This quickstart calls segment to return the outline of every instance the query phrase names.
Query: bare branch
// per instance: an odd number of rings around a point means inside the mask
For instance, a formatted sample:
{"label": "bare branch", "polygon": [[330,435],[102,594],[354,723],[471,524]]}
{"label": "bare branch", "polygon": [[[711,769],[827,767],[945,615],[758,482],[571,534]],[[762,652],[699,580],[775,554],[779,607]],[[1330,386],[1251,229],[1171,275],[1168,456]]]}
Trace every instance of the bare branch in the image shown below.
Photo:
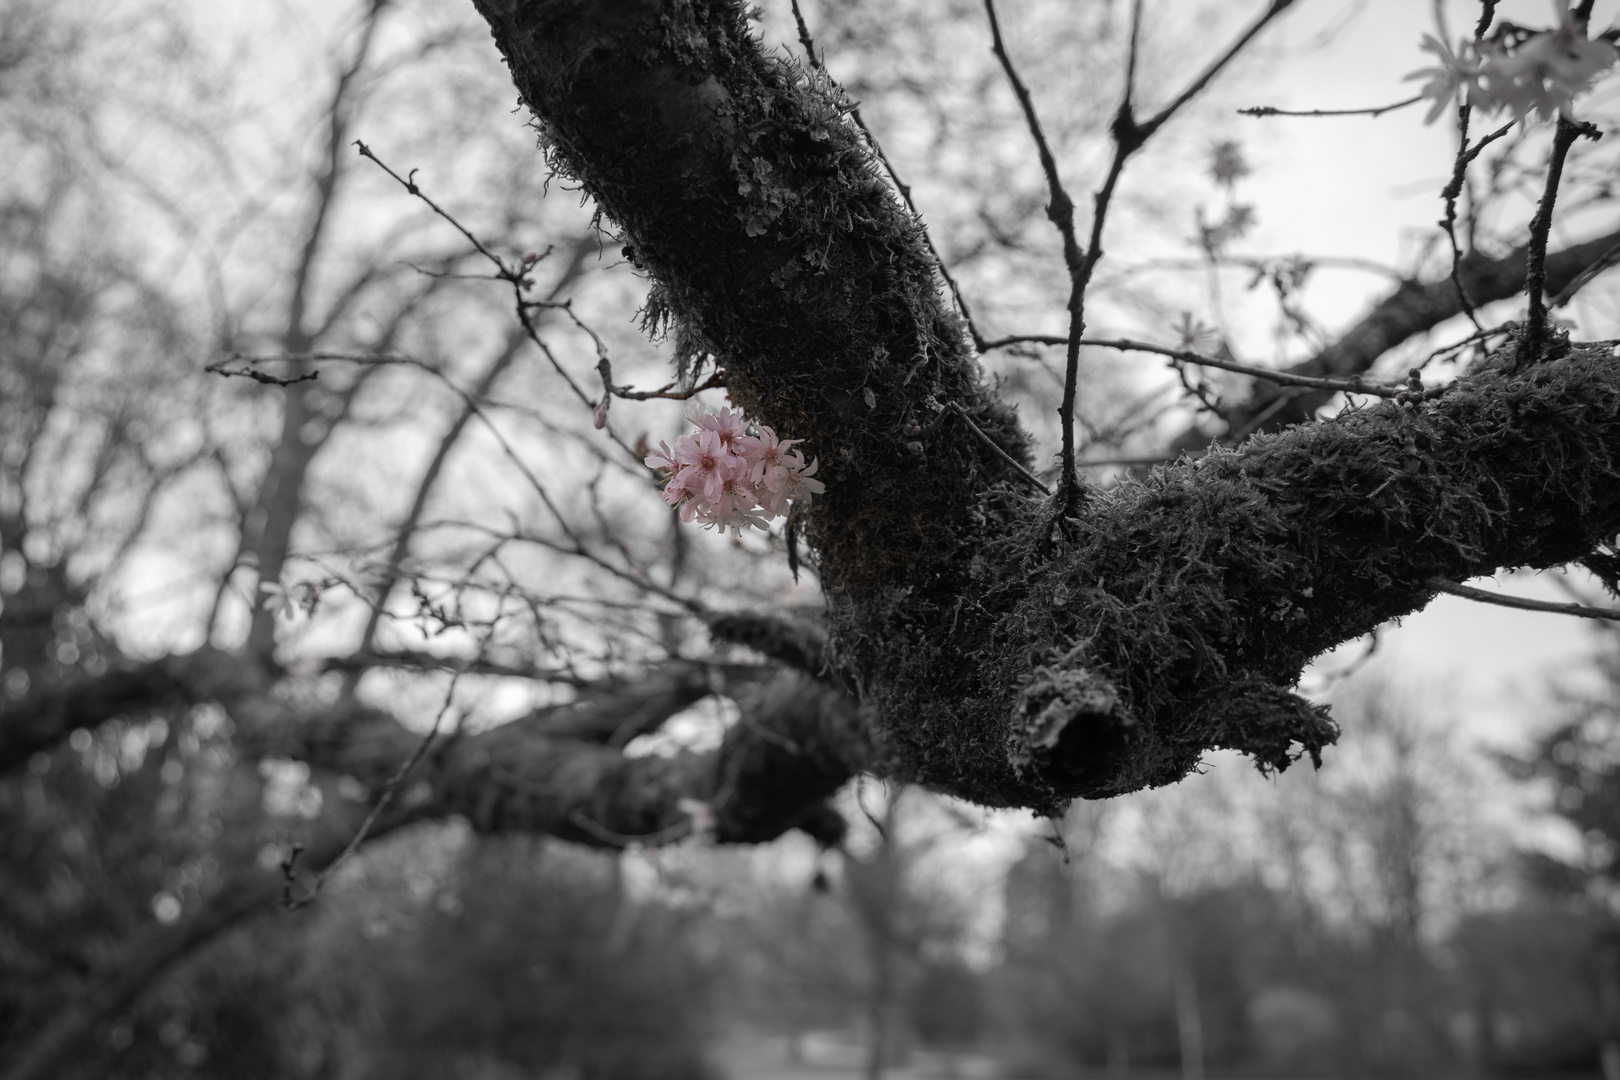
{"label": "bare branch", "polygon": [[1534,359],[1547,334],[1547,310],[1544,298],[1547,247],[1556,199],[1566,157],[1577,138],[1583,136],[1596,140],[1602,137],[1602,132],[1592,123],[1572,121],[1559,117],[1550,155],[1544,192],[1530,226],[1526,288],[1529,299],[1526,333],[1526,348],[1521,350],[1520,359]]}
{"label": "bare branch", "polygon": [[287,880],[282,899],[283,906],[292,909],[306,906],[318,896],[329,877],[351,858],[373,833],[380,817],[392,804],[400,787],[431,748],[450,709],[463,672],[458,670],[450,679],[443,703],[430,729],[421,739],[412,753],[387,780],[364,819],[344,846],[313,878],[301,896],[294,892],[291,870],[291,856],[284,870]]}
{"label": "bare branch", "polygon": [[1141,126],[1139,130],[1143,139],[1149,138],[1181,108],[1195,97],[1273,20],[1292,5],[1295,0],[1271,0],[1267,8],[1233,43],[1228,49],[1186,87],[1183,92]]}
{"label": "bare branch", "polygon": [[1065,266],[1070,279],[1069,324],[1063,400],[1058,408],[1062,432],[1060,489],[1058,513],[1061,520],[1072,513],[1085,490],[1075,466],[1074,418],[1077,392],[1079,340],[1084,331],[1084,302],[1086,285],[1100,255],[1099,244],[1109,199],[1128,153],[1122,133],[1131,130],[1131,84],[1135,68],[1141,10],[1140,0],[1134,5],[1127,78],[1123,98],[1113,129],[1117,150],[1102,189],[1097,193],[1090,246],[1082,253],[1074,226],[1074,205],[1063,184],[1031,96],[1006,49],[993,0],[983,0],[992,36],[992,48],[1015,94],[1036,147],[1049,195],[1046,214],[1060,233]]}
{"label": "bare branch", "polygon": [[1549,308],[1556,309],[1568,304],[1579,290],[1583,288],[1598,276],[1620,263],[1620,244],[1616,244],[1605,252],[1589,266],[1571,279],[1548,303]]}
{"label": "bare branch", "polygon": [[[1431,330],[1463,312],[1458,292],[1448,276],[1431,282],[1408,281],[1372,307],[1370,311],[1329,346],[1313,356],[1286,369],[1291,375],[1353,377],[1370,369],[1378,359],[1407,340]],[[1333,392],[1327,389],[1276,390],[1272,384],[1257,383],[1255,391],[1244,401],[1226,406],[1223,413],[1232,433],[1279,429],[1309,420]],[[1460,270],[1468,295],[1480,305],[1510,298],[1524,287],[1528,255],[1523,247],[1493,260],[1473,251],[1464,257]],[[1613,232],[1547,255],[1548,289],[1560,290],[1620,244],[1620,233]],[[1203,447],[1209,437],[1191,429],[1174,443],[1177,448]],[[1471,334],[1459,344],[1486,340],[1511,327],[1503,326]]]}
{"label": "bare branch", "polygon": [[[1131,339],[1084,339],[1084,345],[1127,351],[1147,352],[1167,356],[1178,362],[1215,368],[1249,376],[1279,385],[1305,387],[1336,392],[1360,394],[1393,399],[1407,392],[1407,387],[1365,382],[1358,378],[1343,379],[1309,376],[1248,365],[1173,347],[1160,346]],[[1434,388],[1428,393],[1436,397],[1442,388]]]}
{"label": "bare branch", "polygon": [[1002,457],[1024,478],[1032,485],[1049,497],[1054,493],[1050,488],[1031,473],[978,427],[960,406],[953,402],[951,408],[967,425],[973,434],[997,454]]}
{"label": "bare branch", "polygon": [[495,266],[501,279],[517,283],[521,282],[523,267],[513,268],[487,248],[479,238],[461,224],[457,219],[442,208],[417,185],[414,179],[417,169],[412,169],[408,177],[402,177],[373,153],[363,141],[355,140],[353,144],[360,156],[372,161],[403,187],[410,194],[421,200],[436,214],[462,234],[478,253],[482,255]]}
{"label": "bare branch", "polygon": [[1102,256],[1102,239],[1111,198],[1128,159],[1186,104],[1193,99],[1273,19],[1292,4],[1293,0],[1273,0],[1259,18],[1220,56],[1167,105],[1145,121],[1135,119],[1132,99],[1142,11],[1140,0],[1134,5],[1123,97],[1110,129],[1116,149],[1103,183],[1093,198],[1094,210],[1089,241],[1083,253],[1079,247],[1073,229],[1073,205],[1062,186],[1055,161],[1046,142],[1030,96],[1004,47],[993,0],[985,0],[995,53],[1016,94],[1037,148],[1051,195],[1047,213],[1062,234],[1064,257],[1071,281],[1068,309],[1070,314],[1063,397],[1059,412],[1062,424],[1061,478],[1058,499],[1060,520],[1074,510],[1084,490],[1076,468],[1073,426],[1076,401],[1080,342],[1085,330],[1084,311],[1086,292],[1093,273]]}
{"label": "bare branch", "polygon": [[1620,621],[1620,609],[1602,608],[1576,603],[1562,603],[1542,601],[1494,593],[1464,585],[1445,579],[1436,577],[1428,579],[1428,584],[1438,591],[1479,602],[1521,610],[1559,614],[1599,620]]}
{"label": "bare branch", "polygon": [[[828,92],[795,78],[748,34],[740,3],[706,7],[702,28],[671,47],[653,0],[602,8],[556,0],[477,0],[525,100],[535,108],[554,167],[580,183],[633,246],[683,333],[725,364],[729,393],[753,416],[807,440],[826,466],[827,488],[805,525],[829,604],[832,635],[884,746],[911,778],[981,802],[1051,811],[1068,795],[1106,796],[1180,778],[1210,745],[1241,748],[1272,769],[1327,745],[1335,731],[1321,709],[1291,693],[1303,664],[1321,651],[1433,599],[1424,581],[1580,558],[1620,527],[1619,378],[1606,349],[1578,347],[1523,374],[1508,370],[1506,353],[1475,368],[1439,396],[1381,401],[1329,421],[1158,470],[1082,507],[1072,530],[1052,529],[1052,505],[1023,495],[1024,478],[980,438],[917,438],[954,400],[993,443],[1021,462],[1025,440],[975,383],[966,350],[952,345],[930,257]],[[735,181],[739,159],[772,176],[770,216]],[[821,131],[807,166],[803,140],[742,137],[769,116],[771,131]],[[815,266],[815,273],[760,274],[760,266]],[[1117,124],[1129,146],[1141,125]],[[922,363],[930,378],[907,378]]]}
{"label": "bare branch", "polygon": [[1466,181],[1467,169],[1485,148],[1508,133],[1515,123],[1509,122],[1471,146],[1468,141],[1468,126],[1471,106],[1464,102],[1459,108],[1459,147],[1450,180],[1442,191],[1442,197],[1445,203],[1445,214],[1440,224],[1446,233],[1452,252],[1452,264],[1451,279],[1457,291],[1459,303],[1478,331],[1481,327],[1462,277],[1463,253],[1457,238],[1455,229],[1457,202]]}
{"label": "bare branch", "polygon": [[264,361],[260,358],[246,357],[234,353],[230,360],[242,362],[250,366],[233,370],[226,366],[230,361],[217,361],[208,365],[203,370],[208,373],[220,375],[224,377],[244,377],[264,385],[285,387],[317,379],[320,371],[308,371],[295,376],[274,376],[259,370],[253,365]]}
{"label": "bare branch", "polygon": [[[917,224],[926,245],[935,262],[937,270],[947,287],[976,347],[984,340],[958,284],[933,240],[932,235],[914,201],[911,188],[902,178],[863,116],[858,105],[850,102],[850,116],[864,136],[869,147],[882,164],[890,180]],[[825,69],[797,0],[790,0],[801,44],[812,68],[825,74]]]}
{"label": "bare branch", "polygon": [[1240,115],[1259,117],[1283,116],[1288,117],[1320,117],[1359,116],[1378,117],[1386,113],[1404,108],[1423,100],[1422,94],[1398,102],[1378,107],[1351,109],[1337,109],[1287,110],[1269,106],[1248,107],[1237,110]]}

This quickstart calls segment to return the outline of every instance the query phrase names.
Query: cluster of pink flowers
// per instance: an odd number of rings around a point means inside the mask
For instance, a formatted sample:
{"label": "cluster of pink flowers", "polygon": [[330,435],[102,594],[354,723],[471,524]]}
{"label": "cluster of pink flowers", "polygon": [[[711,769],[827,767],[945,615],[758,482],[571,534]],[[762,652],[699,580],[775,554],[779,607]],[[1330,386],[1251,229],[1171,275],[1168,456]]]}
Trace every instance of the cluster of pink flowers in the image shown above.
{"label": "cluster of pink flowers", "polygon": [[1415,72],[1407,78],[1426,80],[1421,95],[1433,102],[1425,123],[1432,123],[1455,98],[1487,111],[1511,111],[1520,121],[1533,112],[1548,120],[1570,116],[1574,98],[1590,89],[1595,79],[1620,58],[1611,32],[1589,39],[1586,25],[1575,18],[1566,0],[1553,0],[1559,26],[1536,33],[1510,24],[1487,40],[1461,42],[1454,53],[1446,42],[1425,34],[1422,48],[1438,56],[1439,65]]}
{"label": "cluster of pink flowers", "polygon": [[659,451],[644,458],[647,466],[670,474],[662,493],[668,504],[679,509],[681,520],[740,534],[745,526],[766,530],[771,519],[787,512],[789,503],[808,503],[812,495],[824,491],[824,484],[813,478],[818,462],[806,463],[801,452],[791,447],[804,440],[779,438],[769,425],[747,425],[740,410],[723,408],[716,414],[695,405],[687,407],[687,418],[700,429],[678,439],[673,450],[661,441]]}

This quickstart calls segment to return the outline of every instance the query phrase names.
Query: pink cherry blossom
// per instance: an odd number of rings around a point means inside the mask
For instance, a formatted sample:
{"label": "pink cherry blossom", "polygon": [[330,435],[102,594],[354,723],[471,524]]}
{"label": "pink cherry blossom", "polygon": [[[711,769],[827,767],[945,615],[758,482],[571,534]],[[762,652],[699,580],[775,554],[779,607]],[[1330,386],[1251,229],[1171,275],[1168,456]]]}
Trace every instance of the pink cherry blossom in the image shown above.
{"label": "pink cherry blossom", "polygon": [[739,534],[747,527],[768,530],[771,519],[788,511],[792,504],[806,504],[825,489],[821,481],[812,478],[818,463],[807,466],[802,453],[792,447],[803,440],[781,439],[768,425],[748,423],[741,411],[725,407],[714,413],[692,404],[685,415],[699,429],[677,439],[673,449],[661,441],[658,451],[645,456],[646,465],[665,474],[662,496],[684,522],[697,522],[707,528]]}
{"label": "pink cherry blossom", "polygon": [[678,440],[675,450],[675,460],[682,468],[678,474],[686,487],[694,491],[701,490],[706,498],[712,502],[720,497],[725,481],[739,472],[744,464],[730,450],[714,430],[705,430]]}
{"label": "pink cherry blossom", "polygon": [[648,468],[674,473],[679,469],[679,465],[675,461],[673,453],[666,442],[660,440],[659,451],[646,455],[644,462]]}
{"label": "pink cherry blossom", "polygon": [[694,402],[688,406],[686,413],[687,419],[698,425],[701,430],[714,432],[725,446],[732,447],[736,440],[743,438],[746,426],[741,410],[723,407],[717,412],[709,412]]}
{"label": "pink cherry blossom", "polygon": [[773,514],[785,513],[789,502],[809,503],[812,495],[820,494],[825,491],[825,486],[821,481],[811,478],[818,468],[819,460],[813,461],[806,468],[801,454],[792,450],[791,455],[797,459],[795,468],[789,471],[782,489],[772,495],[767,507]]}
{"label": "pink cherry blossom", "polygon": [[797,455],[797,468],[803,468],[803,456],[789,450],[792,445],[804,441],[796,439],[780,440],[770,427],[760,427],[758,436],[744,436],[739,442],[738,448],[749,465],[749,478],[753,484],[763,486],[773,492],[780,491],[795,466],[788,454]]}

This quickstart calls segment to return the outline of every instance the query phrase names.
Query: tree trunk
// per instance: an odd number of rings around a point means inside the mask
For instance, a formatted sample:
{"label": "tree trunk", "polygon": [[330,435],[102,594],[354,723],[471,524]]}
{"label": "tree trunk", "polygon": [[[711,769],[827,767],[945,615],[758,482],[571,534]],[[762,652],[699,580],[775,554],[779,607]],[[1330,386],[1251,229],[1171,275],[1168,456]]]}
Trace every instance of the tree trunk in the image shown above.
{"label": "tree trunk", "polygon": [[1183,1080],[1201,1080],[1204,1076],[1204,1043],[1196,975],[1189,958],[1178,955],[1174,961],[1174,988],[1181,1072]]}

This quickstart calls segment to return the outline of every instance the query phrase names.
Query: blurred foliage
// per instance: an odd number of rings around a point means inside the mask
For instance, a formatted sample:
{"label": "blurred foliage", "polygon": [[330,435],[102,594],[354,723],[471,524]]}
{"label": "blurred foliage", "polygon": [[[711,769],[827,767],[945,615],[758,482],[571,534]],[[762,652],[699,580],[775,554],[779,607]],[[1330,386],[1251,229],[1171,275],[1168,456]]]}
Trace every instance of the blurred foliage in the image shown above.
{"label": "blurred foliage", "polygon": [[470,842],[444,881],[392,925],[375,919],[328,961],[377,1017],[371,1063],[359,1076],[408,1080],[477,1074],[483,1063],[498,1063],[516,1075],[574,1077],[580,1080],[702,1080],[712,1074],[704,1056],[711,1020],[709,1004],[717,967],[692,932],[693,914],[627,896],[613,858],[524,839]]}
{"label": "blurred foliage", "polygon": [[[713,992],[721,967],[713,940],[703,937],[696,914],[628,894],[614,858],[527,839],[479,840],[453,825],[424,827],[381,844],[317,905],[253,924],[206,951],[129,1015],[98,1033],[103,1062],[95,1075],[141,1080],[181,1076],[244,1079],[282,1077],[412,1078],[538,1076],[587,1080],[705,1080],[715,1074],[706,1056],[714,1022]],[[0,949],[0,1046],[30,1017],[52,1007],[54,970],[130,934],[127,925],[152,918],[148,895],[169,896],[158,882],[44,858],[34,895],[13,874],[0,887],[0,895],[15,909],[33,901],[34,933],[4,933]],[[138,776],[114,786],[129,801],[144,781]],[[169,861],[148,857],[128,864],[159,869]],[[91,800],[112,813],[119,801],[105,796]],[[20,867],[14,843],[0,863]],[[47,907],[61,916],[51,924],[39,917]],[[70,839],[69,850],[90,850]]]}
{"label": "blurred foliage", "polygon": [[70,999],[97,967],[124,954],[130,942],[203,902],[225,870],[253,862],[260,819],[258,775],[241,767],[232,751],[225,722],[214,709],[112,722],[92,732],[81,730],[52,754],[36,753],[25,772],[0,779],[0,1045],[22,1037]]}

